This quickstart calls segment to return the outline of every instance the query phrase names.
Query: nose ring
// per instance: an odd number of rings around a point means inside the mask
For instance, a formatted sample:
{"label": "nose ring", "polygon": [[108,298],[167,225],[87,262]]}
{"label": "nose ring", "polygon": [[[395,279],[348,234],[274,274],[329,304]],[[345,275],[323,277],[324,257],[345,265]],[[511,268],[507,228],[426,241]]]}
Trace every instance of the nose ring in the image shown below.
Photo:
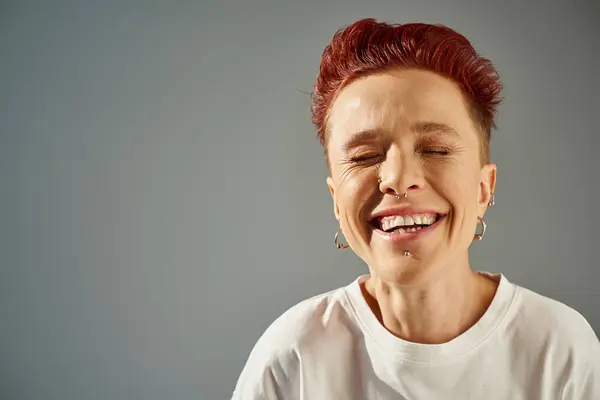
{"label": "nose ring", "polygon": [[[408,196],[408,189],[406,189],[402,196],[398,195],[395,195],[396,198],[399,199],[402,197],[407,198]],[[382,182],[382,180],[380,176],[378,179],[378,184],[381,184]]]}
{"label": "nose ring", "polygon": [[[408,190],[407,190],[403,193],[402,197],[406,198],[408,197]],[[394,196],[398,199],[402,198],[401,197],[401,196],[398,195]]]}

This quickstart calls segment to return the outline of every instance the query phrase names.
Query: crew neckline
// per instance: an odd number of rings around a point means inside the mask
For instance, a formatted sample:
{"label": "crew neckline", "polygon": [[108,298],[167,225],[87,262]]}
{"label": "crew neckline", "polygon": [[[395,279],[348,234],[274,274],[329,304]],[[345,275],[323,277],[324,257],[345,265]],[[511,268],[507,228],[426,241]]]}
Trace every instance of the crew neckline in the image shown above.
{"label": "crew neckline", "polygon": [[369,277],[369,275],[361,275],[345,288],[346,295],[360,324],[362,329],[381,349],[384,353],[401,360],[409,362],[428,363],[445,361],[466,353],[476,347],[492,334],[507,313],[516,292],[517,287],[502,274],[494,274],[487,272],[477,272],[498,282],[497,290],[489,306],[481,318],[471,327],[460,335],[449,341],[441,344],[424,344],[412,342],[396,337],[382,325],[371,310],[362,293],[360,285],[362,280]]}

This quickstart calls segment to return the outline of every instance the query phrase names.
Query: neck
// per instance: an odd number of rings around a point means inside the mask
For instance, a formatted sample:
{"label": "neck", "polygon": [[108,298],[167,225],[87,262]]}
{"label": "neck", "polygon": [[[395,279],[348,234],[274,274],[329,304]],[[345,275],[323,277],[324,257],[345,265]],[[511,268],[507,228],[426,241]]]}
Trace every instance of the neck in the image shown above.
{"label": "neck", "polygon": [[362,285],[363,294],[374,313],[387,330],[399,338],[415,343],[434,344],[445,343],[462,334],[477,322],[486,311],[495,294],[497,283],[471,270],[467,263],[462,267],[449,267],[432,279],[415,286],[399,285],[385,281],[372,274]]}

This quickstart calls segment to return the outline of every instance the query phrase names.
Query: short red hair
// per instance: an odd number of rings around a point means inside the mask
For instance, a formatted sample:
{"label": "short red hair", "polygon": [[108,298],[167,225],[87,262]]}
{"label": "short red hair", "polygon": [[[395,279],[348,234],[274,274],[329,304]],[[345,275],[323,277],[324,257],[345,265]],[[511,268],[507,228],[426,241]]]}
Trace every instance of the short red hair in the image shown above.
{"label": "short red hair", "polygon": [[337,32],[322,54],[320,69],[313,92],[312,103],[312,121],[316,125],[318,140],[326,147],[327,118],[329,110],[339,91],[359,77],[391,68],[420,69],[432,71],[452,80],[458,84],[466,98],[474,122],[481,134],[482,163],[489,159],[489,144],[491,131],[495,126],[495,117],[497,108],[501,101],[500,94],[502,87],[498,74],[491,62],[478,54],[466,37],[445,26],[420,23],[394,24],[380,23],[373,19],[362,19]]}

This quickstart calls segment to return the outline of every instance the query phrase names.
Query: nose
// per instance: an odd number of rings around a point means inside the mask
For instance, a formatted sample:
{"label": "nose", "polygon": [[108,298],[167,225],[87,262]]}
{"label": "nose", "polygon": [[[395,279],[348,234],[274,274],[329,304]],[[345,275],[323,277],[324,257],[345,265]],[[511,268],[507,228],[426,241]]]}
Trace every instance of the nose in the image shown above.
{"label": "nose", "polygon": [[379,174],[379,188],[382,193],[402,197],[406,194],[409,196],[424,187],[425,183],[422,162],[414,154],[404,154],[398,149],[390,149],[384,162],[380,165]]}

